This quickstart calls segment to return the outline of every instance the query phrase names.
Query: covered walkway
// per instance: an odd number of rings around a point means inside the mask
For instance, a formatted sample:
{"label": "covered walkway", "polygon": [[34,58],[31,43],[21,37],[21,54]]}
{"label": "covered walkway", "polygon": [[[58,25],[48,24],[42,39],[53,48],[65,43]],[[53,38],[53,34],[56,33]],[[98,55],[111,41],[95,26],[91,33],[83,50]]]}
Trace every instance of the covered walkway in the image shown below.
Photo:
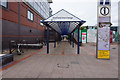
{"label": "covered walkway", "polygon": [[[80,31],[80,26],[86,22],[87,21],[82,20],[79,18],[75,16],[67,11],[63,9],[59,11],[50,17],[45,20],[42,21],[42,23],[44,23],[47,27],[47,54],[49,54],[49,28],[51,28],[55,31],[61,35],[69,35],[70,37],[70,43],[71,43],[71,34],[73,37],[74,38],[74,31],[77,29],[78,29],[78,38],[77,42],[78,40],[77,54],[81,53],[80,52],[79,49],[80,51],[79,44],[80,38],[80,34],[79,29]],[[54,44],[56,48],[56,35],[54,35],[55,37],[55,43]],[[73,39],[72,38],[73,42],[73,46],[74,44],[74,39]]]}

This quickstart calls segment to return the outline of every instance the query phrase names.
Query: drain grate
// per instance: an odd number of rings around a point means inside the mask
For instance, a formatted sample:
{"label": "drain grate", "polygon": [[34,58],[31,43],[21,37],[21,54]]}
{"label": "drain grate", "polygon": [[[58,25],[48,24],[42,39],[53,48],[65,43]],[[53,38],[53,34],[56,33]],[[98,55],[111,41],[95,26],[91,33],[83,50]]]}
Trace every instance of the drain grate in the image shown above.
{"label": "drain grate", "polygon": [[111,49],[115,49],[117,48],[113,48]]}
{"label": "drain grate", "polygon": [[68,64],[57,64],[57,67],[60,68],[69,68],[70,65]]}
{"label": "drain grate", "polygon": [[73,61],[72,60],[71,64],[79,64],[79,62]]}

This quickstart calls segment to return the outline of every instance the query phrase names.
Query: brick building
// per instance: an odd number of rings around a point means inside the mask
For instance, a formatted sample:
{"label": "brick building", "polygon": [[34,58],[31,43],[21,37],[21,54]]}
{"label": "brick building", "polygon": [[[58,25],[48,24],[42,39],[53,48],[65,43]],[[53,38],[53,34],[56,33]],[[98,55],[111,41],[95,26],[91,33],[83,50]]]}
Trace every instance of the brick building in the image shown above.
{"label": "brick building", "polygon": [[9,46],[9,42],[12,41],[20,42],[25,41],[28,43],[36,43],[40,41],[44,40],[45,27],[41,22],[41,20],[43,20],[50,16],[51,14],[50,2],[51,4],[52,2],[52,0],[30,0],[33,2],[28,2],[28,0],[19,0],[22,2],[18,2],[16,1],[18,0],[13,0],[17,2],[9,2],[7,1],[9,0],[4,0],[4,2],[1,2],[3,0],[0,0],[0,15],[1,14],[3,15],[0,18],[2,21],[2,47],[3,49],[7,49]]}

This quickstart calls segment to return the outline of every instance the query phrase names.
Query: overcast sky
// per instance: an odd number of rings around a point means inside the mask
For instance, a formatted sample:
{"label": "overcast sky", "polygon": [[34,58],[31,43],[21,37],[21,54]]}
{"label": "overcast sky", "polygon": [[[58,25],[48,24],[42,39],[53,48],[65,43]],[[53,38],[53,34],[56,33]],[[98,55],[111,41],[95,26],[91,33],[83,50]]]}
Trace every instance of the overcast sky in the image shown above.
{"label": "overcast sky", "polygon": [[[84,26],[88,25],[89,26],[95,26],[97,23],[97,0],[52,0],[53,2],[54,3],[50,4],[53,11],[53,14],[62,9],[64,9],[69,12],[83,20],[87,21],[84,25]],[[118,1],[120,1],[120,0],[112,0],[112,5],[111,9],[112,13],[111,11],[112,17],[112,22],[113,26],[117,26],[118,24]],[[93,2],[90,2],[91,1]]]}

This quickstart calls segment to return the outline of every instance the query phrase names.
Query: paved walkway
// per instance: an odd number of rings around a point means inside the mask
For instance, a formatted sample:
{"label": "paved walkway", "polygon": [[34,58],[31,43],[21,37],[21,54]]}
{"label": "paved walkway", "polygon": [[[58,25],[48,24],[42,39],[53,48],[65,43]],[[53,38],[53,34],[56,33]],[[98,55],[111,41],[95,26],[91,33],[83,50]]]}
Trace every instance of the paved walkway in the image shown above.
{"label": "paved walkway", "polygon": [[[37,51],[29,56],[24,58],[23,59],[18,61],[14,64],[14,63],[10,66],[3,70],[3,78],[117,78],[118,74],[118,46],[116,45],[112,45],[111,48],[111,59],[109,60],[100,60],[96,59],[95,52],[95,47],[97,46],[92,45],[88,43],[89,44],[83,44],[82,48],[81,46],[80,49],[80,55],[77,55],[77,44],[73,49],[68,42],[62,42],[58,44],[56,48],[52,47],[54,46],[51,42],[50,47],[50,54],[48,55],[46,55],[46,47],[45,47],[39,51]],[[112,49],[115,48],[117,49]]]}

